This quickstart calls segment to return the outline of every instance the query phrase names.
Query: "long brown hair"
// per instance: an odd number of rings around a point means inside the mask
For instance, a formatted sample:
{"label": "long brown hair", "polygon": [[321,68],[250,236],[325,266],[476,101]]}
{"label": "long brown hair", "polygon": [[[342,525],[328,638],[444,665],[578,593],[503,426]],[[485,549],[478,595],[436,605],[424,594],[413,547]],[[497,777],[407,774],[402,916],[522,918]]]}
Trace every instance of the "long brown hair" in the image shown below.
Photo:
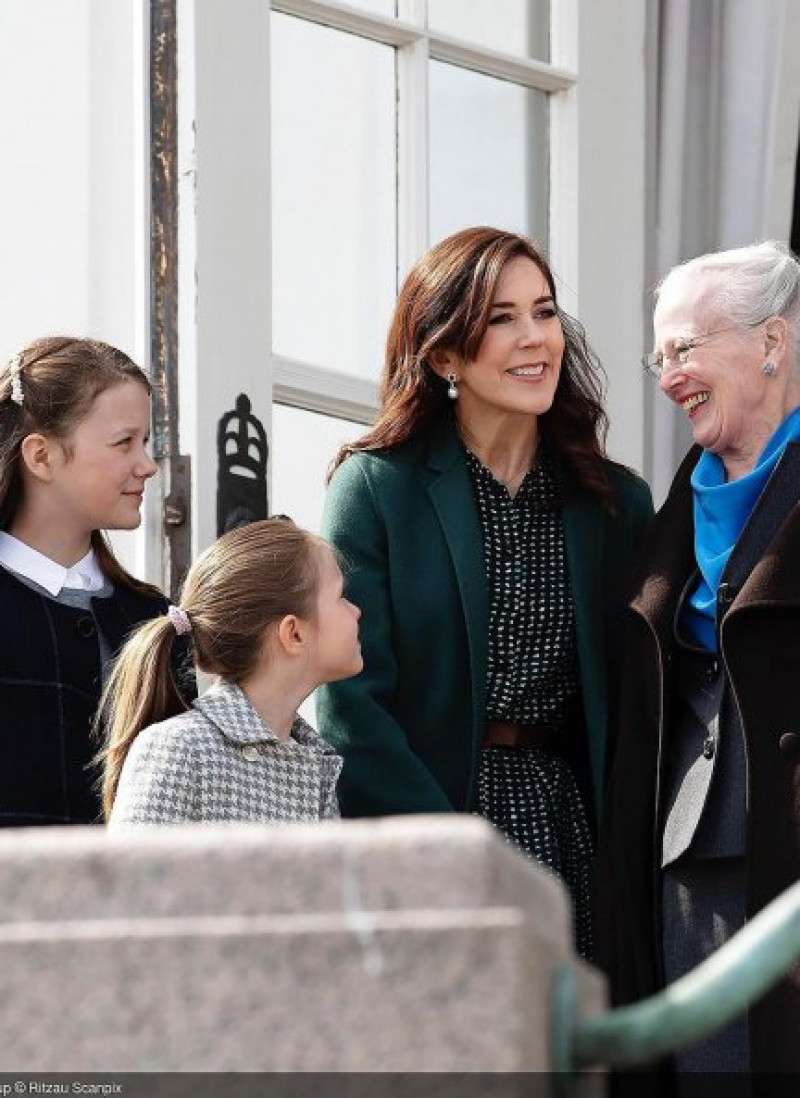
{"label": "long brown hair", "polygon": [[[376,423],[362,438],[343,446],[332,463],[330,474],[352,453],[392,448],[421,432],[448,412],[447,388],[430,364],[435,351],[454,351],[467,362],[475,358],[488,326],[497,284],[506,263],[519,256],[531,259],[547,281],[553,300],[557,303],[556,285],[548,263],[528,238],[491,227],[475,227],[458,232],[431,248],[413,267],[401,288],[387,340],[385,364],[381,380],[381,403]],[[614,506],[604,458],[607,417],[601,400],[605,376],[600,362],[588,346],[581,324],[559,309],[565,341],[559,380],[551,409],[540,417],[542,434],[549,446],[561,456],[579,483],[594,494],[608,509]]]}
{"label": "long brown hair", "polygon": [[[270,518],[227,532],[200,555],[188,572],[180,597],[180,608],[189,618],[195,665],[201,670],[229,682],[238,682],[248,674],[260,656],[267,628],[288,614],[312,618],[320,580],[321,549],[326,543],[284,518]],[[173,677],[171,659],[176,630],[169,616],[164,615],[144,623],[130,637],[117,658],[101,699],[95,727],[105,729],[106,743],[99,757],[103,765],[103,804],[106,817],[110,814],[125,759],[136,736],[146,727],[187,709]]]}
{"label": "long brown hair", "polygon": [[[95,399],[103,392],[132,379],[152,392],[148,376],[122,351],[99,340],[62,336],[49,336],[30,343],[0,373],[0,530],[7,530],[12,523],[22,500],[23,486],[21,445],[27,435],[39,433],[58,440],[68,453],[70,435],[89,412]],[[156,588],[131,576],[114,555],[103,531],[92,531],[91,543],[102,571],[111,581],[151,596],[161,595]],[[12,399],[12,384],[15,372],[22,396],[22,404]]]}

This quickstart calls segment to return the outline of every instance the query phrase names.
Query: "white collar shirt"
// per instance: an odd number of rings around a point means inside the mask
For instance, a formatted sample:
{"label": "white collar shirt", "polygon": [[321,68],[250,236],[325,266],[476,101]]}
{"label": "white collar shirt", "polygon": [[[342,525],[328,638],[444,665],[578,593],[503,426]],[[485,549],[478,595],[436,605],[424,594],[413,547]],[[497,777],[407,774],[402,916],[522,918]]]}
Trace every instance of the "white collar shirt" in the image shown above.
{"label": "white collar shirt", "polygon": [[0,531],[0,565],[37,584],[54,597],[58,596],[64,588],[93,592],[101,590],[105,584],[105,577],[99,566],[93,548],[74,565],[66,568],[5,531]]}

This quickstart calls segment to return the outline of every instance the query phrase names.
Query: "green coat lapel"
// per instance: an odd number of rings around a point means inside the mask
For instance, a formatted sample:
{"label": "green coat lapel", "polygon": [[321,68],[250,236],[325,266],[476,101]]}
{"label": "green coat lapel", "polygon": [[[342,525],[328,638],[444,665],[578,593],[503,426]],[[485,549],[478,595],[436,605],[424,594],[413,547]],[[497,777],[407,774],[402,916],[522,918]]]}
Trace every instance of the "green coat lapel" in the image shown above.
{"label": "green coat lapel", "polygon": [[473,755],[477,754],[483,738],[483,730],[479,725],[485,706],[488,629],[488,594],[485,573],[483,541],[471,483],[461,447],[453,426],[448,419],[434,432],[428,453],[428,466],[433,478],[428,486],[428,494],[441,526],[457,578],[465,621],[470,655],[473,715]]}
{"label": "green coat lapel", "polygon": [[[606,766],[608,709],[604,621],[603,562],[606,523],[601,505],[587,492],[574,489],[565,470],[556,465],[565,501],[563,515],[566,551],[573,597],[579,668],[596,804],[602,805]],[[470,653],[473,713],[473,751],[477,753],[482,737],[478,716],[485,712],[485,698],[489,608],[481,530],[469,475],[454,427],[448,419],[434,431],[426,459],[432,478],[427,490],[442,529],[457,578],[466,625]]]}
{"label": "green coat lapel", "polygon": [[595,798],[598,811],[603,802],[606,767],[608,704],[605,668],[607,663],[605,650],[603,568],[605,531],[606,525],[602,508],[598,501],[586,491],[575,490],[562,467],[558,471],[564,499],[563,518],[566,551],[573,599],[580,679]]}

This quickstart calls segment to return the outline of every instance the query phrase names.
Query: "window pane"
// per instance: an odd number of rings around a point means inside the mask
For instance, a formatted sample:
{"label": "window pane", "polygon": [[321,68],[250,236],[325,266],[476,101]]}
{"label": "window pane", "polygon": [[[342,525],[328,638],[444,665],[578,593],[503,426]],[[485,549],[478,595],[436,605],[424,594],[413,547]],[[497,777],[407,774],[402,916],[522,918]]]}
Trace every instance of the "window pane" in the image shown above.
{"label": "window pane", "polygon": [[428,23],[430,28],[471,41],[487,48],[543,61],[550,60],[550,0],[447,0],[428,0]]}
{"label": "window pane", "polygon": [[284,15],[272,15],[272,116],[273,348],[277,353],[316,365],[376,379],[382,364],[385,333],[396,293],[396,177],[395,54],[389,47]]}
{"label": "window pane", "polygon": [[430,62],[430,212],[431,240],[436,241],[463,227],[485,224],[529,234],[546,247],[548,232],[548,94],[439,62]]}
{"label": "window pane", "polygon": [[322,513],[327,469],[341,445],[359,437],[368,430],[364,425],[284,405],[273,404],[271,452],[272,476],[271,512],[286,514],[298,524],[314,532],[319,532]]}

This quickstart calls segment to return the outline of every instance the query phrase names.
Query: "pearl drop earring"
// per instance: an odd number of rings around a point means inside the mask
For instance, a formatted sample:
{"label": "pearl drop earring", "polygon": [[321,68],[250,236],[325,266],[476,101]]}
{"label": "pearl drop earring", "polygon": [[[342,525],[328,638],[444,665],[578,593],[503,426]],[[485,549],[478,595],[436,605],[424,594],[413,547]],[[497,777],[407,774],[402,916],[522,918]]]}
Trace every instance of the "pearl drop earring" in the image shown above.
{"label": "pearl drop earring", "polygon": [[458,397],[458,390],[457,385],[458,379],[456,373],[447,373],[447,380],[449,384],[447,392],[449,399],[455,401]]}

